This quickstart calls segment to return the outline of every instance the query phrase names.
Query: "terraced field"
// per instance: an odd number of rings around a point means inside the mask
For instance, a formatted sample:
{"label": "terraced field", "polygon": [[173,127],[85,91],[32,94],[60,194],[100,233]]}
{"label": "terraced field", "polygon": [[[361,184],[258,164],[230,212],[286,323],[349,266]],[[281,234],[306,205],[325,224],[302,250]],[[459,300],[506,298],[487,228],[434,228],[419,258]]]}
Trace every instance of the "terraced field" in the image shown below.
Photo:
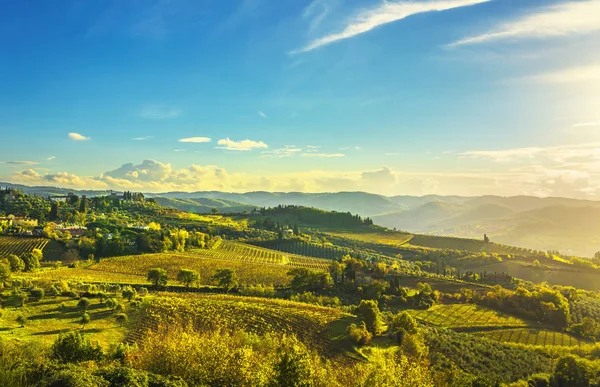
{"label": "terraced field", "polygon": [[566,334],[533,326],[522,319],[479,306],[470,304],[453,304],[449,305],[437,305],[428,310],[409,311],[417,320],[430,325],[449,328],[458,332],[464,332],[504,342],[521,343],[535,345],[550,345],[579,346],[583,342]]}
{"label": "terraced field", "polygon": [[0,257],[5,257],[11,254],[16,254],[14,255],[20,256],[25,253],[31,252],[34,249],[38,249],[43,250],[45,246],[49,243],[50,239],[45,238],[29,237],[0,236]]}
{"label": "terraced field", "polygon": [[40,278],[59,279],[74,279],[82,281],[96,281],[130,283],[147,283],[146,277],[149,270],[159,267],[167,271],[170,284],[176,284],[175,279],[180,269],[184,268],[199,271],[201,278],[200,285],[209,285],[213,284],[211,277],[218,269],[233,269],[243,285],[262,285],[287,286],[291,278],[287,274],[291,268],[300,267],[322,270],[327,270],[330,261],[294,255],[234,242],[225,242],[213,249],[200,249],[183,253],[164,253],[137,255],[109,258],[104,259],[99,263],[84,268],[70,269],[69,268],[44,270],[30,275]]}
{"label": "terraced field", "polygon": [[148,331],[156,329],[163,324],[179,324],[190,325],[197,329],[215,328],[219,327],[224,329],[241,328],[247,331],[262,334],[275,332],[282,333],[295,334],[305,343],[316,348],[327,351],[332,351],[330,336],[330,328],[332,324],[343,319],[353,319],[354,317],[337,309],[282,300],[225,295],[189,294],[174,296],[170,293],[160,293],[145,309],[138,327],[130,332],[127,341],[134,342],[138,340]]}

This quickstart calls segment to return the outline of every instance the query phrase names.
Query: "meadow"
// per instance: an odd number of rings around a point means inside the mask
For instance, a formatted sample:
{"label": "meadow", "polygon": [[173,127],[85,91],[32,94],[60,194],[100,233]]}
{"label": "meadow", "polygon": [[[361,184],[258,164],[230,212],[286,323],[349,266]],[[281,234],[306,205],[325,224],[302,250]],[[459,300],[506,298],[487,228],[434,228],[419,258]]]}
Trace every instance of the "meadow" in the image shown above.
{"label": "meadow", "polygon": [[[116,311],[107,307],[105,303],[101,304],[99,299],[91,299],[86,311],[90,317],[89,324],[82,324],[82,309],[78,307],[79,298],[60,296],[47,296],[40,300],[27,300],[23,306],[6,291],[1,294],[3,299],[0,320],[0,339],[6,339],[22,341],[32,340],[48,344],[52,343],[61,332],[78,331],[87,335],[93,340],[105,346],[123,341],[129,328],[136,324],[139,311],[119,296],[113,295],[114,299],[122,305],[123,311],[117,313],[126,313],[130,321],[122,326],[115,319]],[[24,316],[27,320],[22,327],[17,321],[18,316]]]}

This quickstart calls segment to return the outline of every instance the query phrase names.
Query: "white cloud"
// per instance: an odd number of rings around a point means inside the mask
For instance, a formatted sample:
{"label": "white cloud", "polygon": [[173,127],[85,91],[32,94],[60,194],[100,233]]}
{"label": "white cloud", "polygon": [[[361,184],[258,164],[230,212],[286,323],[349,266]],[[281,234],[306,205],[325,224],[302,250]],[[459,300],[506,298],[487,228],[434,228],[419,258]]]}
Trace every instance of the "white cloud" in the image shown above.
{"label": "white cloud", "polygon": [[132,140],[137,141],[142,141],[146,140],[151,139],[154,137],[152,136],[142,136],[144,137],[140,137],[132,138]]}
{"label": "white cloud", "polygon": [[324,158],[336,158],[345,157],[345,155],[340,153],[331,154],[325,153],[303,153],[302,156],[305,157]]}
{"label": "white cloud", "polygon": [[573,124],[572,127],[589,127],[600,126],[600,121],[594,121],[592,122],[585,122]]}
{"label": "white cloud", "polygon": [[47,161],[51,161],[57,158],[55,157],[57,156],[51,156],[47,158]]}
{"label": "white cloud", "polygon": [[4,164],[17,165],[34,165],[39,164],[38,162],[34,161],[5,161]]}
{"label": "white cloud", "polygon": [[517,148],[498,150],[480,150],[460,152],[456,155],[460,158],[472,158],[487,159],[497,161],[511,161],[518,162],[524,160],[529,160],[535,158],[544,158],[550,160],[562,162],[579,158],[588,159],[600,159],[600,143],[596,142],[573,144],[544,147],[531,147]]}
{"label": "white cloud", "polygon": [[91,139],[78,133],[72,132],[70,133],[68,133],[68,137],[73,140],[78,141],[85,141]]}
{"label": "white cloud", "polygon": [[416,14],[434,11],[441,11],[483,3],[491,0],[434,0],[436,1],[416,2],[389,2],[385,1],[377,7],[360,12],[357,16],[347,22],[347,24],[341,32],[331,34],[317,39],[303,47],[292,51],[291,54],[296,54],[310,51],[315,49],[341,40],[350,38],[369,31],[382,25],[403,19]]}
{"label": "white cloud", "polygon": [[205,137],[190,137],[188,138],[182,138],[178,140],[179,142],[186,143],[206,143],[211,142],[211,138]]}
{"label": "white cloud", "polygon": [[305,20],[309,20],[309,31],[313,31],[317,28],[330,12],[330,6],[329,1],[325,0],[313,0],[304,10],[302,16]]}
{"label": "white cloud", "polygon": [[185,150],[183,149],[174,149],[174,152],[185,152]]}
{"label": "white cloud", "polygon": [[[594,64],[585,66],[573,67],[551,72],[545,73],[538,75],[526,77],[525,80],[537,83],[564,84],[567,83],[579,83],[583,82],[600,81],[600,64]],[[600,16],[599,18],[599,25],[600,23]]]}
{"label": "white cloud", "polygon": [[259,148],[268,148],[267,144],[261,141],[254,141],[249,139],[238,141],[234,141],[229,138],[224,139],[220,139],[216,148],[220,149],[240,151],[246,151]]}
{"label": "white cloud", "polygon": [[299,154],[303,151],[303,149],[295,146],[291,146],[289,145],[282,148],[270,150],[271,151],[262,151],[261,153],[262,157],[276,157],[274,158],[290,157]]}
{"label": "white cloud", "polygon": [[141,118],[155,120],[160,120],[176,118],[182,114],[182,110],[178,108],[154,105],[152,106],[148,106],[142,109],[138,114]]}
{"label": "white cloud", "polygon": [[462,39],[449,45],[455,47],[464,45],[475,44],[504,39],[531,38],[554,37],[588,33],[600,30],[600,0],[588,0],[559,4],[545,8],[541,11],[527,15],[516,20],[499,25],[486,33]]}
{"label": "white cloud", "polygon": [[260,116],[263,118],[267,119],[268,117],[263,111],[259,111],[258,114]]}

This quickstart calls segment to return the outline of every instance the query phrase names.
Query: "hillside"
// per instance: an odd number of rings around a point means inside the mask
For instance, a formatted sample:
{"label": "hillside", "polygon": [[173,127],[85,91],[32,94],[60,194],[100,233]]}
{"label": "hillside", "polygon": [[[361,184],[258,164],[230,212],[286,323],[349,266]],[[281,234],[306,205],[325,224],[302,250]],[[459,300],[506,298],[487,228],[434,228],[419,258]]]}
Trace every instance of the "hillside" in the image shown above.
{"label": "hillside", "polygon": [[197,198],[181,198],[181,199],[158,196],[154,198],[161,206],[175,208],[182,211],[197,213],[212,213],[214,208],[220,213],[239,213],[252,211],[256,206],[246,204],[225,199]]}

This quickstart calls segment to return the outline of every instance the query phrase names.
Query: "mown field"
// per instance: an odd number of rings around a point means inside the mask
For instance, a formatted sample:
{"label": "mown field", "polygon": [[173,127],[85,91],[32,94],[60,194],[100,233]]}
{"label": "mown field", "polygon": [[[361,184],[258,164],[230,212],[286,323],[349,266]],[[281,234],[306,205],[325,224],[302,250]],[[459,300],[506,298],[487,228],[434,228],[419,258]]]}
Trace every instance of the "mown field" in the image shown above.
{"label": "mown field", "polygon": [[[356,317],[337,309],[277,299],[271,299],[228,295],[200,294],[189,293],[175,296],[171,293],[160,293],[145,309],[138,324],[128,337],[128,341],[134,342],[142,337],[147,330],[153,330],[164,324],[177,324],[190,325],[197,329],[211,328],[241,329],[259,334],[282,333],[295,334],[306,344],[328,353],[337,352],[332,344],[341,336],[345,337],[345,326]],[[338,326],[342,326],[341,331]]]}
{"label": "mown field", "polygon": [[548,345],[579,346],[584,342],[564,333],[545,329],[539,326],[535,326],[522,319],[479,306],[470,304],[451,304],[449,305],[437,305],[427,310],[417,310],[409,312],[418,320],[429,325],[448,328],[458,332],[463,332],[504,342],[518,343],[544,346]]}
{"label": "mown field", "polygon": [[4,236],[0,236],[0,257],[5,257],[11,254],[15,255],[20,256],[25,253],[31,252],[34,249],[38,249],[43,250],[50,240],[46,238],[30,237]]}
{"label": "mown field", "polygon": [[278,286],[288,286],[290,279],[288,272],[292,269],[298,267],[326,270],[330,261],[325,260],[288,254],[235,242],[223,242],[217,249],[199,249],[182,253],[164,253],[124,256],[104,259],[99,263],[85,267],[75,268],[45,269],[29,275],[34,277],[49,279],[71,279],[92,282],[112,282],[138,284],[147,283],[146,277],[149,270],[156,268],[163,268],[168,272],[170,286],[177,284],[176,277],[179,271],[184,268],[198,271],[200,275],[199,285],[213,285],[212,277],[218,269],[230,269],[234,270],[241,284],[250,285],[260,284]]}

